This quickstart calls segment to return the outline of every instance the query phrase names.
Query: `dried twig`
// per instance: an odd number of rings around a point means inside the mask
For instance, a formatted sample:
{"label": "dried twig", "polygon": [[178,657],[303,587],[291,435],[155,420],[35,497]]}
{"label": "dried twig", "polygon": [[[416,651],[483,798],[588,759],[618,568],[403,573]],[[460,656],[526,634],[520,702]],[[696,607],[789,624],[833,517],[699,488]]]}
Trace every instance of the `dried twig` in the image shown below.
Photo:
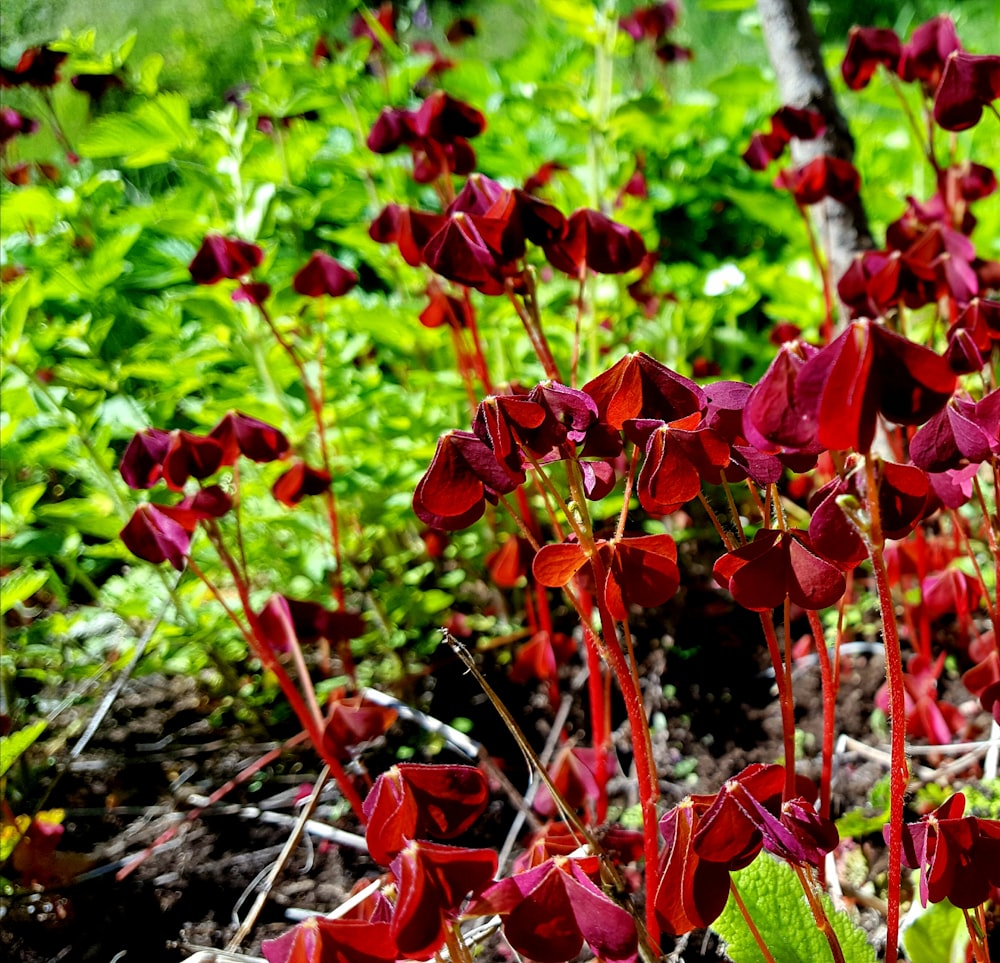
{"label": "dried twig", "polygon": [[329,767],[325,766],[317,778],[313,791],[305,805],[288,840],[273,867],[253,906],[226,947],[226,952],[233,952],[238,948],[251,931],[272,889],[284,867],[299,843],[306,824],[318,803],[322,789],[329,775]]}

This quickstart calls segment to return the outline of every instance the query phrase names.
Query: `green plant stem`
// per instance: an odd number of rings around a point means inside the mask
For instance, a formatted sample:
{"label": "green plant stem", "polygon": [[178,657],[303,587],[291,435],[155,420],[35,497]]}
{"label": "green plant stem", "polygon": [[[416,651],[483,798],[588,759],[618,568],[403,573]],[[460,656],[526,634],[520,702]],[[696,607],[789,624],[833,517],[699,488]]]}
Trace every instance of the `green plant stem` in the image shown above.
{"label": "green plant stem", "polygon": [[985,939],[985,930],[981,926],[977,917],[982,907],[976,907],[976,917],[972,916],[968,909],[961,909],[968,932],[973,955],[974,963],[990,963],[990,957],[988,945]]}
{"label": "green plant stem", "polygon": [[740,895],[735,882],[730,875],[730,893],[750,931],[766,963],[776,963],[776,962]]}
{"label": "green plant stem", "polygon": [[887,895],[888,903],[886,963],[896,963],[898,953],[902,846],[903,808],[909,773],[905,752],[906,720],[902,657],[895,611],[883,551],[883,543],[874,457],[869,452],[865,458],[867,502],[870,524],[865,540],[874,572],[881,618],[886,662],[886,674],[889,696],[890,746],[890,809]]}
{"label": "green plant stem", "polygon": [[831,951],[833,963],[845,963],[844,953],[821,900],[817,897],[807,873],[803,867],[792,864],[794,870],[808,902],[817,926],[827,941]]}

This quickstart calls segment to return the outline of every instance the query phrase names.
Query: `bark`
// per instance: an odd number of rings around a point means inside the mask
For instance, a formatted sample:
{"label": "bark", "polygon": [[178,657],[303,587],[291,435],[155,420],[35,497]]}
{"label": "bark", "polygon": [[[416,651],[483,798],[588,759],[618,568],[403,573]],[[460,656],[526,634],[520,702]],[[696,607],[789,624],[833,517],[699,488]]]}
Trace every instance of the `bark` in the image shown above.
{"label": "bark", "polygon": [[[819,42],[808,10],[808,0],[756,0],[770,61],[776,74],[780,96],[784,105],[812,108],[820,112],[826,120],[826,130],[823,136],[812,141],[793,141],[793,159],[796,164],[802,164],[824,153],[854,162],[854,142],[846,122],[837,105],[822,59]],[[863,204],[859,196],[853,203],[845,205],[831,199],[814,206],[819,237],[827,257],[834,285],[849,266],[855,254],[873,245]]]}

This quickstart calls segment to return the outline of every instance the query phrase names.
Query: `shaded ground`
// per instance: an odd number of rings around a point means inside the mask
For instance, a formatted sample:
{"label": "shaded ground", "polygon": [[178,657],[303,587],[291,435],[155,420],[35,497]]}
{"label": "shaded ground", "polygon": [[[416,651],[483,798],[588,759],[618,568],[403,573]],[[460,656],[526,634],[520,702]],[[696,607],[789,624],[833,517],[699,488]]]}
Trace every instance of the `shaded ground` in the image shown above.
{"label": "shaded ground", "polygon": [[[214,705],[189,679],[132,679],[81,758],[58,760],[46,807],[67,809],[64,846],[89,855],[90,872],[78,883],[4,902],[0,950],[11,963],[126,960],[171,963],[187,958],[197,947],[224,947],[234,931],[233,914],[245,915],[255,888],[290,834],[296,793],[318,770],[314,756],[304,748],[289,750],[250,781],[233,789],[216,805],[196,816],[194,806],[276,745],[240,728],[212,732],[206,720]],[[665,802],[672,804],[690,792],[710,792],[749,763],[781,758],[780,721],[755,616],[735,608],[719,592],[688,590],[671,635],[648,624],[635,633],[649,645],[643,659],[647,702],[654,721],[654,744]],[[354,882],[379,871],[364,853],[323,840],[309,839],[300,843],[242,951],[258,955],[261,939],[277,936],[288,927],[288,909],[330,911],[347,897]],[[434,683],[422,694],[425,710],[448,720],[460,713],[473,721],[473,734],[504,763],[513,782],[524,786],[524,765],[493,710],[458,664],[446,659],[435,668]],[[869,725],[874,695],[884,676],[880,655],[844,659],[837,731],[874,744]],[[797,726],[802,729],[804,772],[817,776],[822,717],[818,669],[807,666],[796,672]],[[837,813],[862,803],[884,769],[880,763],[851,754],[837,758],[833,800]],[[524,688],[500,682],[508,706],[525,706],[520,722],[541,746],[550,718],[543,701]],[[473,832],[473,845],[501,845],[515,809],[500,792]],[[367,760],[375,773],[393,763],[397,747],[428,742],[413,723],[398,723]],[[359,829],[330,788],[314,817],[350,831]],[[721,960],[713,938],[696,932],[674,960]],[[114,880],[124,861],[160,840],[161,844],[120,881]],[[626,773],[631,762],[628,730],[616,719],[619,757]],[[635,782],[623,777],[615,783],[623,805]],[[573,706],[569,727],[584,725],[583,707]],[[443,750],[435,761],[466,761]],[[269,733],[276,740],[294,734]]]}

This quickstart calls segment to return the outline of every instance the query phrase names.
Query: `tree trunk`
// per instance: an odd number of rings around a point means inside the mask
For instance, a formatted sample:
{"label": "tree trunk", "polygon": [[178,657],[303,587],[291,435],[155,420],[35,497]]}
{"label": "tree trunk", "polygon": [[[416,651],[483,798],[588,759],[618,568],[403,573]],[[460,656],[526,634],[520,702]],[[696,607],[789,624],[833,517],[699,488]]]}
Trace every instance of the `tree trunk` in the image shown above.
{"label": "tree trunk", "polygon": [[[832,155],[853,162],[854,142],[846,122],[837,105],[822,59],[819,42],[808,9],[808,0],[757,0],[762,29],[770,60],[776,74],[779,92],[784,105],[813,108],[825,117],[826,131],[814,141],[793,141],[793,158],[796,164],[802,164],[822,154]],[[859,196],[850,205],[827,199],[813,207],[817,222],[819,239],[825,251],[834,285],[850,265],[855,254],[873,246],[863,205]]]}

